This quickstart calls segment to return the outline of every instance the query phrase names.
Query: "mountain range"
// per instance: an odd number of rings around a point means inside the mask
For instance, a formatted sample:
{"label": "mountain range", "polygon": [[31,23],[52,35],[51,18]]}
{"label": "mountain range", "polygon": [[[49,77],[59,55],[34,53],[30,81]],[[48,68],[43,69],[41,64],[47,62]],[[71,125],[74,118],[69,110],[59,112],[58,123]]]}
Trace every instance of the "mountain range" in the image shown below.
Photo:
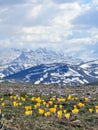
{"label": "mountain range", "polygon": [[22,49],[23,50],[17,49],[15,49],[11,48],[13,49],[8,49],[5,51],[1,51],[0,54],[1,55],[0,60],[0,75],[1,81],[10,81],[17,82],[15,81],[26,82],[30,82],[36,84],[64,84],[62,85],[69,84],[83,84],[87,83],[96,82],[98,81],[98,60],[97,60],[86,62],[78,58],[75,58],[71,56],[65,56],[63,52],[59,52],[49,49],[43,48],[39,48],[34,50],[30,50]]}

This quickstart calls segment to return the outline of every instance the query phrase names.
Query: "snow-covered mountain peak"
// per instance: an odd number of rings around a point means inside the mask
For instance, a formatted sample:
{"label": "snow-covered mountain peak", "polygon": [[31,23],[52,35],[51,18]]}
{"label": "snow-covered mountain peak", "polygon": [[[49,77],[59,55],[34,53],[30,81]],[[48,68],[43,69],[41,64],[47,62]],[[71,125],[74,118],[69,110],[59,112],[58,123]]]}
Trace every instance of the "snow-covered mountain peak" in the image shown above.
{"label": "snow-covered mountain peak", "polygon": [[21,49],[23,50],[17,49],[13,49],[13,48],[9,50],[4,51],[6,52],[1,52],[0,63],[0,77],[5,80],[10,80],[27,82],[31,82],[35,84],[44,83],[49,84],[53,83],[60,84],[82,84],[97,81],[98,79],[98,60],[87,62],[84,63],[81,59],[77,58],[73,58],[75,57],[68,55],[70,56],[64,55],[64,53],[63,52],[55,51],[45,48],[40,48],[33,50]]}

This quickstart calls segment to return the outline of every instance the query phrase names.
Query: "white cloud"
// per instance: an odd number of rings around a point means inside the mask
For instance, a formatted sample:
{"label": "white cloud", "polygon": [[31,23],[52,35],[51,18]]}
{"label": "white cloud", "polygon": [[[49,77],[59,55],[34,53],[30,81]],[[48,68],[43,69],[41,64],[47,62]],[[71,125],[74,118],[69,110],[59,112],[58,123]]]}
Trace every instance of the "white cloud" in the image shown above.
{"label": "white cloud", "polygon": [[81,38],[73,39],[68,41],[69,44],[83,44],[86,45],[84,44],[88,45],[91,44],[89,45],[95,44],[94,39],[89,37],[85,37],[87,38]]}
{"label": "white cloud", "polygon": [[94,2],[92,3],[96,5],[97,3],[98,5],[98,0],[91,0]]}
{"label": "white cloud", "polygon": [[3,44],[3,47],[9,47],[11,44],[10,40],[6,39],[8,40],[0,40],[0,44],[1,48]]}
{"label": "white cloud", "polygon": [[[3,48],[4,46],[9,47],[23,47],[32,48],[43,47],[53,47],[53,48],[66,50],[67,55],[68,54],[76,55],[78,54],[82,56],[80,57],[84,57],[84,55],[88,56],[87,53],[88,49],[90,52],[90,56],[95,53],[94,52],[94,47],[95,47],[98,40],[98,29],[96,25],[94,24],[98,25],[98,21],[97,23],[94,18],[98,19],[96,11],[97,12],[98,12],[97,7],[97,0],[93,0],[93,2],[88,2],[88,3],[83,0],[83,2],[80,1],[82,0],[57,0],[45,0],[30,0],[22,2],[16,1],[18,2],[11,2],[11,0],[8,0],[7,2],[2,0],[2,4],[0,6],[0,34],[3,34],[0,37],[2,41],[0,39],[0,44]],[[81,24],[78,22],[80,17],[84,18],[79,22],[85,22]],[[88,20],[88,24],[85,24],[88,18],[90,18],[90,20]],[[71,22],[75,19],[75,23]],[[96,16],[92,15],[96,13]]]}
{"label": "white cloud", "polygon": [[42,5],[38,5],[36,6],[32,9],[30,11],[28,15],[28,17],[35,17],[33,18],[37,17],[42,9]]}
{"label": "white cloud", "polygon": [[50,43],[51,45],[51,42],[59,43],[57,42],[63,43],[68,36],[70,33],[71,35],[71,31],[70,31],[67,29],[62,29],[61,27],[53,26],[45,27],[47,26],[42,27],[44,26],[39,26],[35,27],[23,28],[23,30],[21,30],[20,36],[22,36],[22,40],[25,42],[26,41],[38,42],[38,41],[42,43],[43,42]]}
{"label": "white cloud", "polygon": [[59,14],[56,16],[54,18],[51,22],[55,25],[55,24],[59,26],[65,26],[67,28],[71,28],[72,27],[72,23],[71,25],[70,20],[71,20],[76,17],[76,16],[80,14],[81,10],[81,8],[78,3],[75,3],[71,4],[64,4],[58,5],[58,7],[60,10]]}

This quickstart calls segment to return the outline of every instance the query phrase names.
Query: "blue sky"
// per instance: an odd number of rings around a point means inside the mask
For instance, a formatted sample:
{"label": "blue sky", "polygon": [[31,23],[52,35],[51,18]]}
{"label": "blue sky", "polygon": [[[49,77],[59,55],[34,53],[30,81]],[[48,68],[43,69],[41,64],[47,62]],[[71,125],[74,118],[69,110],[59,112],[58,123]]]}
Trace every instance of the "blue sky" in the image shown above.
{"label": "blue sky", "polygon": [[0,48],[13,48],[11,47],[20,48],[29,48],[34,49],[40,47],[46,47],[53,48],[57,50],[62,50],[67,55],[75,56],[88,60],[92,59],[96,59],[98,55],[98,4],[98,0],[0,0]]}

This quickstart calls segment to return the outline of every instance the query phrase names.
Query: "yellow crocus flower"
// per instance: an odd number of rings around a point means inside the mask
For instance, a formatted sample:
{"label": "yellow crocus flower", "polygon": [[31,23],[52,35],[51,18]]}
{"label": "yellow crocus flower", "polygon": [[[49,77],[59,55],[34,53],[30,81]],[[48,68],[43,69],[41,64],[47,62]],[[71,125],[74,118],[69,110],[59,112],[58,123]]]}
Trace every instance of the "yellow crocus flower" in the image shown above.
{"label": "yellow crocus flower", "polygon": [[37,102],[36,107],[40,107],[40,103],[38,103]]}
{"label": "yellow crocus flower", "polygon": [[19,100],[22,98],[18,97],[18,101]]}
{"label": "yellow crocus flower", "polygon": [[65,114],[67,111],[66,109],[63,110]]}
{"label": "yellow crocus flower", "polygon": [[47,116],[45,117],[50,116],[51,112],[50,114],[50,111],[47,112],[43,115]]}
{"label": "yellow crocus flower", "polygon": [[57,108],[57,105],[54,105],[54,108]]}
{"label": "yellow crocus flower", "polygon": [[0,108],[0,113],[1,115],[2,111]]}
{"label": "yellow crocus flower", "polygon": [[57,113],[57,117],[62,118],[62,111],[60,109]]}
{"label": "yellow crocus flower", "polygon": [[27,111],[32,109],[32,106],[25,106],[25,110]]}
{"label": "yellow crocus flower", "polygon": [[43,105],[46,105],[46,102],[44,100]]}
{"label": "yellow crocus flower", "polygon": [[48,102],[46,105],[47,109],[49,106]]}
{"label": "yellow crocus flower", "polygon": [[96,113],[98,113],[98,109],[96,109]]}
{"label": "yellow crocus flower", "polygon": [[78,108],[74,108],[72,111],[73,114],[75,114],[79,112],[79,109]]}
{"label": "yellow crocus flower", "polygon": [[55,101],[55,98],[53,97],[49,99],[51,100],[49,101]]}
{"label": "yellow crocus flower", "polygon": [[1,105],[4,106],[5,106],[5,103],[3,101]]}
{"label": "yellow crocus flower", "polygon": [[13,106],[18,106],[18,104],[15,100],[13,103]]}
{"label": "yellow crocus flower", "polygon": [[84,100],[87,101],[90,99],[87,97],[85,97]]}
{"label": "yellow crocus flower", "polygon": [[67,100],[64,98],[58,98],[56,99],[60,102],[65,102]]}
{"label": "yellow crocus flower", "polygon": [[32,115],[33,111],[31,110],[27,110],[29,111],[25,111],[25,115]]}
{"label": "yellow crocus flower", "polygon": [[53,101],[51,101],[47,102],[51,105],[53,104]]}
{"label": "yellow crocus flower", "polygon": [[59,107],[61,110],[63,106],[61,105],[59,105]]}
{"label": "yellow crocus flower", "polygon": [[78,100],[78,97],[73,98],[76,100]]}
{"label": "yellow crocus flower", "polygon": [[72,96],[70,95],[69,94],[67,99],[70,100],[72,99]]}
{"label": "yellow crocus flower", "polygon": [[96,109],[98,109],[98,106],[95,106]]}
{"label": "yellow crocus flower", "polygon": [[66,113],[64,116],[68,119],[70,118],[70,113]]}
{"label": "yellow crocus flower", "polygon": [[15,101],[17,97],[15,96],[13,96],[13,97]]}
{"label": "yellow crocus flower", "polygon": [[93,111],[93,109],[91,108],[89,108],[89,112],[92,113]]}
{"label": "yellow crocus flower", "polygon": [[52,113],[55,113],[56,112],[56,108],[51,108],[48,110]]}
{"label": "yellow crocus flower", "polygon": [[1,101],[5,100],[3,99],[5,98],[1,98]]}
{"label": "yellow crocus flower", "polygon": [[33,97],[32,96],[31,101],[35,101],[35,97]]}
{"label": "yellow crocus flower", "polygon": [[35,100],[39,103],[41,103],[42,99],[41,101],[40,97],[37,97]]}
{"label": "yellow crocus flower", "polygon": [[23,103],[19,102],[19,106],[23,105],[21,104]]}
{"label": "yellow crocus flower", "polygon": [[79,102],[77,105],[80,107],[84,107],[84,103]]}
{"label": "yellow crocus flower", "polygon": [[21,97],[21,100],[23,101],[27,100],[23,97]]}
{"label": "yellow crocus flower", "polygon": [[10,99],[13,99],[13,96],[10,96]]}
{"label": "yellow crocus flower", "polygon": [[44,109],[39,108],[38,113],[41,115],[45,114],[44,113]]}

